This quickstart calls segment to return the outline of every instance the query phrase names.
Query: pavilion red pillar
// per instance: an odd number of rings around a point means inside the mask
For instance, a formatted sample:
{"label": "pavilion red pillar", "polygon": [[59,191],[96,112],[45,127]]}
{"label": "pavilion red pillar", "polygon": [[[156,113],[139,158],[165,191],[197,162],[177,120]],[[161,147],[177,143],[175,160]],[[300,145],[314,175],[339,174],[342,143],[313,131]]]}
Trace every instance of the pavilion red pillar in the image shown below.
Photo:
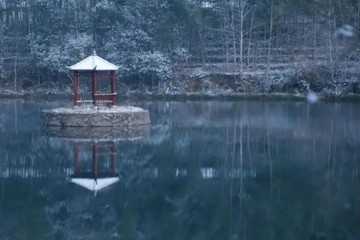
{"label": "pavilion red pillar", "polygon": [[97,91],[97,82],[98,76],[97,71],[93,71],[92,74],[92,98],[94,106],[97,106],[97,101],[96,97]]}
{"label": "pavilion red pillar", "polygon": [[93,172],[96,177],[98,174],[98,162],[97,147],[98,147],[96,142],[94,142],[93,145]]}
{"label": "pavilion red pillar", "polygon": [[74,90],[74,106],[78,106],[78,87],[79,75],[77,71],[74,71],[74,77],[73,75],[74,83],[74,87],[73,92]]}
{"label": "pavilion red pillar", "polygon": [[78,161],[79,161],[78,157],[79,149],[78,142],[75,142],[74,145],[74,174],[77,174],[78,172]]}
{"label": "pavilion red pillar", "polygon": [[112,142],[111,150],[112,154],[112,173],[114,173],[115,175],[116,171],[116,149],[115,142]]}
{"label": "pavilion red pillar", "polygon": [[112,105],[116,105],[116,80],[115,71],[111,71],[110,74],[111,81],[111,85],[112,101]]}

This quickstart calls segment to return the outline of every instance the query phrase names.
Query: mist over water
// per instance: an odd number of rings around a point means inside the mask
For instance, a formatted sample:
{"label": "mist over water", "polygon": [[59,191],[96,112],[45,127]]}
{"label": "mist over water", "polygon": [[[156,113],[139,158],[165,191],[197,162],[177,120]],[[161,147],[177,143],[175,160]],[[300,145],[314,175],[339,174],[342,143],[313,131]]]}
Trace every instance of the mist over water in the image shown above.
{"label": "mist over water", "polygon": [[[68,181],[74,171],[74,142],[54,136],[47,136],[39,124],[41,109],[63,106],[72,103],[4,101],[0,110],[0,239],[170,239],[218,239],[323,239],[355,239],[359,238],[360,208],[359,175],[360,132],[358,105],[349,103],[265,102],[205,102],[132,102],[131,104],[149,109],[152,123],[144,137],[136,140],[116,142],[115,169],[121,180],[98,191],[96,197],[92,191]],[[80,143],[79,168],[82,172],[92,172],[93,142]],[[105,156],[99,156],[99,171],[106,172],[112,170],[112,162]]]}

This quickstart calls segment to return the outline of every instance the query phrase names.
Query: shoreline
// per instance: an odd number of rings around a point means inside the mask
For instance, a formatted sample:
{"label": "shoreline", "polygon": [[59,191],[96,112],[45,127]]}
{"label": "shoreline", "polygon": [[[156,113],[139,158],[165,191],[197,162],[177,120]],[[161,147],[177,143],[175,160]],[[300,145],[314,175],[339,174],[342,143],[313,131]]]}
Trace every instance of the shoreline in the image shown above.
{"label": "shoreline", "polygon": [[[118,100],[138,100],[161,101],[234,101],[239,100],[262,101],[284,101],[305,102],[307,101],[306,96],[302,94],[280,93],[243,93],[221,94],[210,94],[198,92],[192,93],[170,93],[166,94],[158,93],[142,93],[136,92],[132,93],[118,94]],[[23,92],[0,93],[0,100],[31,100],[48,101],[71,100],[74,95],[67,93],[55,93],[33,92],[27,92],[23,91]],[[340,95],[330,94],[324,95],[318,94],[320,102],[360,102],[360,94],[354,94]]]}
{"label": "shoreline", "polygon": [[[242,74],[205,70],[201,68],[183,70],[178,72],[171,77],[172,81],[160,81],[153,84],[136,81],[132,83],[124,81],[118,83],[117,100],[121,100],[178,101],[212,100],[223,101],[250,100],[253,101],[293,101],[306,102],[308,93],[313,92],[317,95],[319,101],[324,102],[360,102],[360,72],[352,72],[352,75],[345,75],[340,71],[345,67],[341,64],[337,64],[335,69],[331,69],[327,64],[321,63],[314,64],[309,63],[296,67],[288,68],[287,71],[274,68],[269,74],[263,71],[245,72]],[[0,87],[0,99],[23,99],[48,101],[71,100],[73,97],[72,84],[66,83],[53,82],[52,84],[42,84],[34,85],[16,90],[11,90],[11,85],[4,85]],[[81,90],[87,92],[91,91],[88,87]],[[332,78],[328,77],[336,73]]]}

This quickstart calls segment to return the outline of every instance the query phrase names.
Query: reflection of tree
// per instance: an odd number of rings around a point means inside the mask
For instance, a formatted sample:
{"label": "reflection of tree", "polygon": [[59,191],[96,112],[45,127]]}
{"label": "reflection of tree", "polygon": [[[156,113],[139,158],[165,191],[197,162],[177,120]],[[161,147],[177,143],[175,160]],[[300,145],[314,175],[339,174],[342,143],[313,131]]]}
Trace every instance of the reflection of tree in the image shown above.
{"label": "reflection of tree", "polygon": [[4,113],[0,113],[0,131],[2,134],[5,130],[5,126],[6,116]]}
{"label": "reflection of tree", "polygon": [[58,201],[59,196],[55,195],[49,196],[48,203],[44,209],[48,223],[51,227],[51,231],[47,235],[53,237],[60,236],[64,239],[94,239],[105,238],[109,239],[115,233],[116,226],[118,225],[117,216],[113,207],[108,204],[100,206],[94,202],[94,199],[74,193],[73,198]]}

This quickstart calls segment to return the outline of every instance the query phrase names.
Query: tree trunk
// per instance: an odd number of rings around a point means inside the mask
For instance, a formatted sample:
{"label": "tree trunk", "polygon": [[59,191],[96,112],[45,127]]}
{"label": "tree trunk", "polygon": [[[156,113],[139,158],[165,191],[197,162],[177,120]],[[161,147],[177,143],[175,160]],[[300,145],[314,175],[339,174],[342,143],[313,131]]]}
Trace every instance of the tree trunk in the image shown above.
{"label": "tree trunk", "polygon": [[251,20],[249,32],[249,36],[247,50],[247,66],[249,71],[250,63],[250,57],[251,51],[252,37],[253,33],[252,32],[253,28],[254,16],[254,11],[251,16]]}
{"label": "tree trunk", "polygon": [[270,13],[270,20],[269,33],[268,46],[267,63],[267,75],[269,75],[270,67],[271,56],[272,40],[273,21],[273,8],[274,0],[271,0]]}
{"label": "tree trunk", "polygon": [[234,16],[235,14],[234,7],[232,4],[231,9],[231,24],[232,34],[233,42],[232,40],[233,48],[233,70],[235,74],[237,71],[237,64],[236,47],[236,35],[234,21]]}

